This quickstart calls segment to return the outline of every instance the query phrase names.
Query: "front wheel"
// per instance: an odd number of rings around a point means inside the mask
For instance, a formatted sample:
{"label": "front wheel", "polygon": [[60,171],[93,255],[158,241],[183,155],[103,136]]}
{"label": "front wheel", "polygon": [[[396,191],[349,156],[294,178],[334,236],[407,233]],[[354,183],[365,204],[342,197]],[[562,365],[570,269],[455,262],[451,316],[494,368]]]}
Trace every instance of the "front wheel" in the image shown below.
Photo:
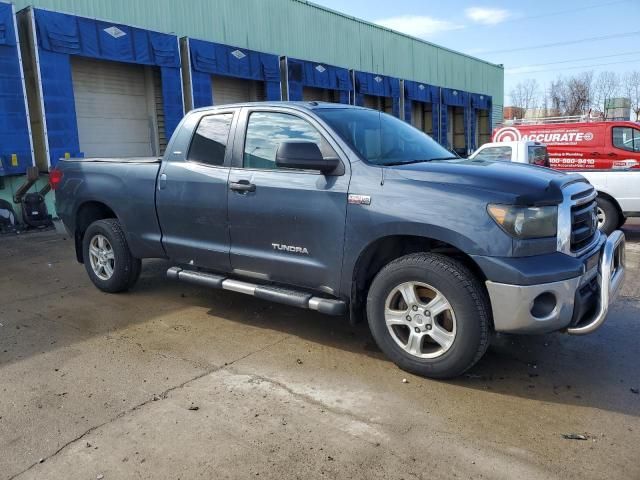
{"label": "front wheel", "polygon": [[132,256],[120,223],[115,219],[106,219],[93,222],[86,231],[83,240],[83,257],[86,270],[90,278],[96,287],[105,292],[116,293],[128,290],[136,283],[141,271],[141,260]]}
{"label": "front wheel", "polygon": [[485,290],[469,269],[459,262],[443,255],[427,253],[417,253],[402,257],[386,265],[373,280],[367,299],[367,313],[372,334],[381,350],[400,368],[419,375],[435,378],[450,378],[460,375],[480,359],[488,347],[490,335],[490,306]]}

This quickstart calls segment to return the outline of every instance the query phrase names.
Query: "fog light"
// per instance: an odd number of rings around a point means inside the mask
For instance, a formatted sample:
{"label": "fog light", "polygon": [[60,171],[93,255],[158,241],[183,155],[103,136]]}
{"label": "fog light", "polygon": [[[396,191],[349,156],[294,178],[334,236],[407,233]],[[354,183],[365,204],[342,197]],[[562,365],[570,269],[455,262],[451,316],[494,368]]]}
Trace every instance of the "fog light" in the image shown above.
{"label": "fog light", "polygon": [[556,297],[553,293],[549,292],[544,292],[536,297],[533,302],[530,312],[533,316],[539,319],[545,318],[552,314],[557,305],[557,301]]}

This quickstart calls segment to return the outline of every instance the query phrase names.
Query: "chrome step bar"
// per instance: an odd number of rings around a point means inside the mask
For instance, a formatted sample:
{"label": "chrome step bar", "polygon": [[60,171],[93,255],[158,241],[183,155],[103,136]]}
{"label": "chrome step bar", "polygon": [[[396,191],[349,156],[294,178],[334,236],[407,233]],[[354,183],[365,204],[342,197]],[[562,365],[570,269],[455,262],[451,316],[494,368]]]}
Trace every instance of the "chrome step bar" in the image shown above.
{"label": "chrome step bar", "polygon": [[167,270],[167,278],[183,281],[201,286],[232,291],[249,295],[262,299],[284,304],[317,311],[329,315],[341,315],[347,312],[347,306],[345,301],[313,296],[311,293],[273,286],[254,284],[248,282],[231,279],[218,275],[190,270],[186,270],[179,267],[172,267]]}

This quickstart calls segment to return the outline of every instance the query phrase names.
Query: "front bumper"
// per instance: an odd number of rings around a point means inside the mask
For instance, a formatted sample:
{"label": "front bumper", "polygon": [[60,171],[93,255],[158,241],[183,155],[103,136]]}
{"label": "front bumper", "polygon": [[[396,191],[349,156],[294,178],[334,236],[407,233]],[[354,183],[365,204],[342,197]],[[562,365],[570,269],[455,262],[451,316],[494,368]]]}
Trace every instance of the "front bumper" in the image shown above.
{"label": "front bumper", "polygon": [[596,268],[590,269],[579,276],[555,282],[530,285],[514,285],[487,281],[486,284],[490,298],[493,312],[494,325],[496,332],[529,334],[534,333],[545,333],[565,329],[571,334],[578,335],[592,333],[606,321],[609,305],[614,299],[623,282],[625,274],[625,237],[621,231],[615,231],[608,238],[600,250],[600,258]]}

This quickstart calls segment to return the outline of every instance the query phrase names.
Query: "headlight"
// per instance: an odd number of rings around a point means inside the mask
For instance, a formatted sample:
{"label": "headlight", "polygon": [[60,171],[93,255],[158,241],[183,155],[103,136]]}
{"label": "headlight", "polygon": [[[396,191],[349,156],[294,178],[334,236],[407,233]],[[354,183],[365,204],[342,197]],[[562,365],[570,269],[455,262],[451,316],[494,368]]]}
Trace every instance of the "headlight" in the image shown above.
{"label": "headlight", "polygon": [[557,232],[557,214],[558,210],[557,206],[531,207],[521,207],[508,205],[490,204],[486,207],[488,212],[493,219],[505,232],[514,237],[522,239],[549,237],[555,236]]}

